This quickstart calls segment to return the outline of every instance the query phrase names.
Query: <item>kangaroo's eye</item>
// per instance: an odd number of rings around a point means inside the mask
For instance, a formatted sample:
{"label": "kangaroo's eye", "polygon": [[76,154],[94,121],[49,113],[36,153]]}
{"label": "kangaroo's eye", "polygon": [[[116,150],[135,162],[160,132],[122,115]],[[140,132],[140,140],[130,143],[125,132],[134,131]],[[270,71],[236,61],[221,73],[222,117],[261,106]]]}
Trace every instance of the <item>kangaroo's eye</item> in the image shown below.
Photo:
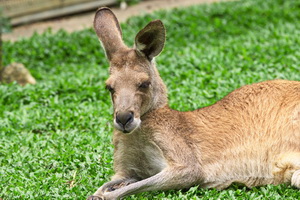
{"label": "kangaroo's eye", "polygon": [[109,85],[106,85],[106,88],[109,92],[114,93],[114,89]]}
{"label": "kangaroo's eye", "polygon": [[139,85],[139,88],[144,88],[144,89],[149,87],[151,83],[149,82],[151,81],[147,81],[142,83]]}

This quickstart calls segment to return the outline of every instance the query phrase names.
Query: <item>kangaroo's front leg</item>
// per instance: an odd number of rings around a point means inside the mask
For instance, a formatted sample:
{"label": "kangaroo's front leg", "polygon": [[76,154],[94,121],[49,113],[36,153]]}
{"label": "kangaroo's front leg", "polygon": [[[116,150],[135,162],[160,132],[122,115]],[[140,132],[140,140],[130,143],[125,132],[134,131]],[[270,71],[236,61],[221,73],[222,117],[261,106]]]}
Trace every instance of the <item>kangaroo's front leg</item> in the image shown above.
{"label": "kangaroo's front leg", "polygon": [[92,197],[96,199],[95,196],[100,197],[97,199],[110,200],[115,200],[125,196],[146,191],[161,190],[176,189],[187,188],[200,183],[200,172],[190,167],[170,167],[153,176],[148,178],[128,185],[120,188],[113,191],[107,191],[101,194],[96,192]]}

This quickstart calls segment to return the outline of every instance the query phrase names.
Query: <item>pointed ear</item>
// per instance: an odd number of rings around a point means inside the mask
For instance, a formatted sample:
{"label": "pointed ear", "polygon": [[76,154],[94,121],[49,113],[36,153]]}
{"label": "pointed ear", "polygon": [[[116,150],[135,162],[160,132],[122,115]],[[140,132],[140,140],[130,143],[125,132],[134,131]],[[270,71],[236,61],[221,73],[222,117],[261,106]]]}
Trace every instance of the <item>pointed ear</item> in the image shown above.
{"label": "pointed ear", "polygon": [[112,57],[119,49],[126,47],[122,39],[122,32],[118,21],[116,17],[112,11],[108,8],[107,7],[103,7],[98,9],[95,15],[94,22],[94,28],[98,36],[98,37],[102,43],[103,47],[106,52],[107,57],[110,61]]}
{"label": "pointed ear", "polygon": [[149,60],[151,60],[161,52],[164,46],[166,35],[166,33],[165,28],[163,24],[160,20],[156,20],[151,22],[145,27],[136,35],[135,42],[135,46],[138,51],[143,53]]}

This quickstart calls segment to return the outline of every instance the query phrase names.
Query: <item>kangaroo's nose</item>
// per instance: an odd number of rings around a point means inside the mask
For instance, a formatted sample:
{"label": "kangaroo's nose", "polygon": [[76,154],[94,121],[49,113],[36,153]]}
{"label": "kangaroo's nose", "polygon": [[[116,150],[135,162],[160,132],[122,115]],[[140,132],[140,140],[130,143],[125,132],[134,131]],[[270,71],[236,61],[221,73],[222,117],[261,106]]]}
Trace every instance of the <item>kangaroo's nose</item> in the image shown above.
{"label": "kangaroo's nose", "polygon": [[125,125],[131,123],[133,120],[134,115],[133,112],[127,111],[123,112],[121,112],[117,113],[116,118],[116,122],[123,127],[125,127]]}

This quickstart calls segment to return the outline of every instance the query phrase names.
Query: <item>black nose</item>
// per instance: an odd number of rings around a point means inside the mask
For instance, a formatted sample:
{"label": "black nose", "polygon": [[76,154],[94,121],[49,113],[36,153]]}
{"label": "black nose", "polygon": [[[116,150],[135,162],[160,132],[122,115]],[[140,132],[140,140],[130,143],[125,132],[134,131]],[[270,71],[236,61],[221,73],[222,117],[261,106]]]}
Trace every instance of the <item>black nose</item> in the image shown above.
{"label": "black nose", "polygon": [[125,125],[132,122],[133,120],[133,116],[134,118],[133,112],[129,112],[125,111],[127,112],[121,112],[117,113],[116,118],[116,122],[123,127],[125,127]]}

